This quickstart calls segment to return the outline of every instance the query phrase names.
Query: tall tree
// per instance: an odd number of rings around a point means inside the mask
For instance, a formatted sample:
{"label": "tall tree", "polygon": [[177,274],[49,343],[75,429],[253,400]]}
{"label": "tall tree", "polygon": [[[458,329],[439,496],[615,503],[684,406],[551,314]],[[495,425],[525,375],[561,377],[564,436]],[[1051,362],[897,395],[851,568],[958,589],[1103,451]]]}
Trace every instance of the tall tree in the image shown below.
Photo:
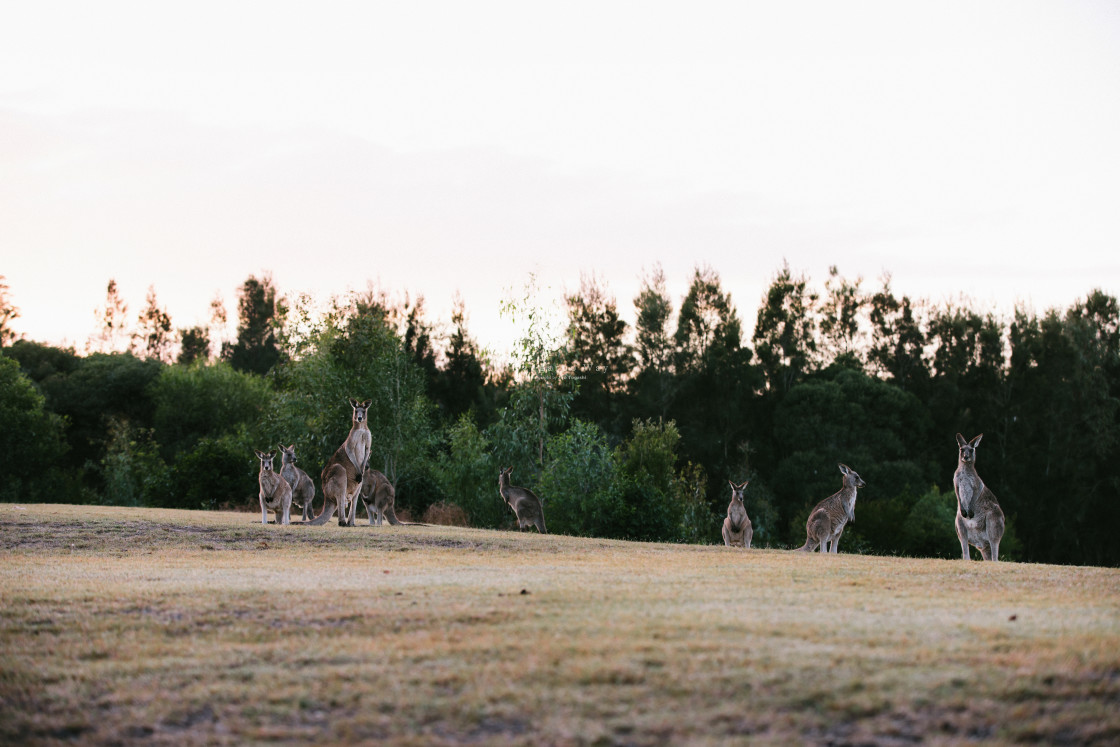
{"label": "tall tree", "polygon": [[1120,552],[1115,541],[1116,528],[1120,525],[1120,458],[1120,316],[1116,299],[1097,290],[1062,314],[1053,309],[1040,318],[1019,310],[1010,329],[1012,395],[1006,444],[1009,466],[997,486],[1002,504],[1020,516],[1022,538],[1028,558],[1053,562],[1117,565],[1120,561]]}
{"label": "tall tree", "polygon": [[4,282],[4,276],[0,275],[0,349],[15,341],[16,335],[11,325],[12,321],[20,316],[19,309],[12,304],[9,297],[9,286]]}
{"label": "tall tree", "polygon": [[180,347],[176,362],[181,365],[188,366],[197,360],[204,361],[209,360],[210,348],[210,341],[208,329],[199,325],[189,328],[179,329]]}
{"label": "tall tree", "polygon": [[454,329],[448,337],[444,354],[444,366],[438,371],[433,384],[433,396],[443,412],[452,419],[456,419],[464,413],[474,410],[479,422],[488,423],[490,406],[484,362],[477,344],[467,331],[467,313],[462,298],[457,296],[454,301],[451,322]]}
{"label": "tall tree", "polygon": [[779,394],[787,392],[804,374],[811,370],[817,349],[817,328],[815,313],[819,297],[808,288],[808,280],[803,276],[794,277],[786,261],[769,286],[763,306],[759,309],[753,337],[754,348],[763,369],[769,389]]}
{"label": "tall tree", "polygon": [[711,268],[697,268],[679,312],[675,335],[676,353],[676,370],[679,374],[700,371],[710,354],[736,350],[741,346],[741,324],[731,301],[730,293],[723,292],[718,274]]}
{"label": "tall tree", "polygon": [[673,392],[672,377],[673,337],[668,327],[672,313],[672,304],[667,294],[664,274],[660,266],[656,266],[650,274],[643,278],[642,288],[634,301],[636,316],[636,353],[638,370],[630,382],[630,391],[635,401],[633,405],[635,417],[646,417],[663,418],[667,416]]}
{"label": "tall tree", "polygon": [[277,293],[269,274],[259,280],[251,275],[240,287],[238,308],[239,318],[238,336],[235,344],[223,344],[222,358],[230,363],[236,370],[265,374],[280,360],[280,353],[277,341],[277,333],[283,322],[286,310],[283,300],[277,298]]}
{"label": "tall tree", "polygon": [[579,291],[566,297],[568,316],[565,353],[565,364],[569,373],[579,384],[572,411],[578,417],[597,423],[609,432],[618,430],[616,402],[634,366],[634,358],[630,347],[624,340],[628,325],[619,317],[616,302],[594,276],[582,275]]}
{"label": "tall tree", "polygon": [[922,328],[920,318],[909,297],[896,298],[890,287],[890,275],[885,275],[882,288],[871,296],[869,316],[872,339],[868,357],[872,370],[889,376],[893,381],[907,390],[923,396],[929,372],[924,360],[925,333]]}
{"label": "tall tree", "polygon": [[118,352],[127,347],[126,343],[128,339],[127,328],[127,305],[121,297],[116,280],[111,278],[108,282],[105,305],[96,310],[97,329],[88,342],[89,351],[107,353]]}
{"label": "tall tree", "polygon": [[170,362],[170,348],[172,341],[170,316],[159,306],[154,286],[150,286],[146,298],[146,306],[138,316],[136,331],[133,335],[133,349],[139,356],[164,362]]}
{"label": "tall tree", "polygon": [[867,310],[868,300],[861,288],[863,278],[858,276],[854,282],[839,275],[838,268],[834,265],[829,268],[829,277],[825,284],[825,293],[819,312],[820,317],[819,328],[822,352],[825,357],[825,365],[840,360],[862,365],[866,347],[865,340],[867,333]]}

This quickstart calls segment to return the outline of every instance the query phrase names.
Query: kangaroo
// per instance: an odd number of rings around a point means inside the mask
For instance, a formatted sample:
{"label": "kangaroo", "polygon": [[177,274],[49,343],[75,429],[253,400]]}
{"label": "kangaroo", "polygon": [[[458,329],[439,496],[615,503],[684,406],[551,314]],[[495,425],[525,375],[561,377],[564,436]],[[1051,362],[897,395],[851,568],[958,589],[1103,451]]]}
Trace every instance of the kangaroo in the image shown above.
{"label": "kangaroo", "polygon": [[729,480],[732,491],[731,500],[727,510],[727,516],[723,521],[722,534],[726,547],[737,546],[749,549],[753,535],[753,528],[745,508],[743,500],[743,492],[750,481],[746,481],[737,486]]}
{"label": "kangaroo", "polygon": [[1005,529],[1005,517],[994,494],[988,489],[978,474],[975,466],[976,450],[984,434],[977,435],[970,443],[959,433],[955,435],[959,448],[958,466],[954,474],[953,481],[958,504],[955,526],[961,545],[963,560],[970,560],[969,544],[976,546],[980,550],[983,560],[998,561],[998,548]]}
{"label": "kangaroo", "polygon": [[274,511],[277,524],[290,524],[290,509],[292,497],[291,489],[287,482],[278,474],[273,469],[274,452],[265,453],[254,450],[260,461],[259,482],[259,497],[262,514],[262,524],[268,524],[268,510]]}
{"label": "kangaroo", "polygon": [[817,504],[810,513],[806,526],[807,532],[807,541],[800,551],[811,552],[819,546],[821,553],[829,552],[829,545],[832,553],[838,553],[838,544],[843,531],[848,522],[854,522],[854,508],[858,489],[867,485],[855,471],[842,463],[838,465],[843,477],[843,486],[841,490]]}
{"label": "kangaroo", "polygon": [[282,459],[282,468],[280,474],[288,483],[292,491],[292,503],[302,508],[302,520],[305,524],[313,514],[313,503],[315,495],[315,487],[308,474],[296,465],[295,444],[286,447],[281,444],[279,447]]}
{"label": "kangaroo", "polygon": [[502,498],[510,507],[517,519],[520,531],[535,525],[539,533],[546,533],[542,502],[533,492],[525,488],[510,485],[509,480],[512,466],[499,471],[499,491]]}
{"label": "kangaroo", "polygon": [[349,402],[352,408],[352,426],[346,439],[328,461],[321,473],[321,480],[324,496],[324,507],[322,512],[309,523],[313,525],[324,525],[338,510],[340,526],[353,526],[358,498],[364,471],[368,465],[371,445],[371,436],[367,421],[367,412],[371,399],[360,403],[351,398]]}

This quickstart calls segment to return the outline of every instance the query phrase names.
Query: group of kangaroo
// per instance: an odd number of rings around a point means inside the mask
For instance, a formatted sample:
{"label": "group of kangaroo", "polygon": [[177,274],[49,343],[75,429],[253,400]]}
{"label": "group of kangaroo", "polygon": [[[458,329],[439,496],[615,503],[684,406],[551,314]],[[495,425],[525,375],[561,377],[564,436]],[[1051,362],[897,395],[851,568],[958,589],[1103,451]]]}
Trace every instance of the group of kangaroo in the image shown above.
{"label": "group of kangaroo", "polygon": [[[295,464],[295,446],[281,447],[282,467],[280,475],[273,470],[274,452],[255,452],[260,461],[259,482],[262,523],[268,524],[268,510],[274,511],[278,524],[290,524],[290,508],[294,501],[303,510],[303,523],[322,526],[338,511],[340,526],[354,526],[358,500],[364,504],[371,527],[386,520],[393,525],[401,525],[395,514],[395,490],[383,473],[369,468],[371,437],[367,421],[370,400],[359,402],[351,398],[352,425],[346,440],[329,459],[320,476],[325,500],[321,514],[310,519],[315,489],[310,477]],[[958,465],[953,480],[957,503],[955,526],[964,560],[970,559],[969,545],[977,547],[984,560],[997,561],[999,545],[1005,529],[1005,518],[995,496],[976,471],[976,453],[983,433],[968,441],[959,432],[956,436],[959,449]],[[854,522],[857,489],[867,486],[857,472],[841,462],[842,489],[821,501],[811,510],[806,525],[807,540],[799,550],[838,553],[839,540],[848,522]],[[511,466],[499,470],[499,494],[515,515],[520,530],[535,527],[541,534],[546,533],[542,500],[529,489],[510,485]],[[750,548],[754,530],[744,505],[743,493],[750,481],[739,484],[729,481],[732,493],[721,531],[725,546]]]}
{"label": "group of kangaroo", "polygon": [[[984,560],[997,561],[999,545],[1005,529],[1005,517],[993,492],[985,486],[976,469],[976,453],[983,433],[968,441],[959,432],[956,436],[959,449],[958,465],[953,480],[957,500],[956,531],[961,544],[962,558],[968,561],[970,557],[969,546],[976,546]],[[842,489],[818,503],[811,511],[806,524],[807,539],[799,551],[812,552],[819,547],[821,553],[837,553],[840,538],[848,522],[854,522],[857,490],[867,485],[854,470],[841,463]],[[748,482],[737,485],[730,481],[732,493],[722,531],[725,546],[750,547],[753,531],[743,503],[743,492]]]}
{"label": "group of kangaroo", "polygon": [[323,511],[311,519],[315,488],[309,475],[296,465],[295,447],[279,445],[283,465],[279,474],[274,471],[273,462],[276,452],[255,451],[260,462],[259,479],[259,497],[263,523],[268,524],[268,511],[274,511],[276,524],[291,524],[290,511],[293,503],[302,509],[302,524],[323,525],[338,512],[340,526],[354,526],[358,500],[362,501],[371,525],[382,525],[384,520],[396,526],[405,523],[398,520],[395,513],[395,489],[384,474],[369,467],[372,437],[366,419],[371,400],[360,402],[351,398],[352,424],[347,437],[330,458],[320,475],[324,496]]}

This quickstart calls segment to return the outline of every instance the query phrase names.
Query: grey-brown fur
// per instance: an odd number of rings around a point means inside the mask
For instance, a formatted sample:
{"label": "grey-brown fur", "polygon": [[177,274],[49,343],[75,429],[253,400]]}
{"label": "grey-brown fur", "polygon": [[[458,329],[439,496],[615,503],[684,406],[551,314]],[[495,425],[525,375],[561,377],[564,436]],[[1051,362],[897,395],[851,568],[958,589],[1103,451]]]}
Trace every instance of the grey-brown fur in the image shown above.
{"label": "grey-brown fur", "polygon": [[395,515],[395,489],[386,476],[379,471],[366,468],[359,494],[369,518],[369,524],[373,527],[376,517],[376,525],[380,527],[385,519],[392,525],[398,525],[402,524]]}
{"label": "grey-brown fur", "polygon": [[315,487],[310,477],[300,468],[296,465],[295,444],[286,447],[281,444],[280,448],[282,463],[280,474],[288,483],[292,490],[292,503],[302,509],[302,521],[307,522],[313,515],[313,503],[315,496]]}
{"label": "grey-brown fur", "polygon": [[313,525],[324,525],[337,510],[340,526],[354,526],[356,507],[364,471],[368,464],[372,439],[367,422],[367,411],[371,401],[359,402],[349,399],[352,410],[352,426],[346,440],[338,447],[321,472],[321,482],[324,495],[324,507],[320,515],[309,523]]}
{"label": "grey-brown fur", "polygon": [[743,492],[750,481],[745,481],[739,486],[729,480],[732,491],[731,500],[728,507],[727,516],[723,521],[722,534],[726,547],[737,546],[749,549],[753,535],[753,527],[744,505]]}
{"label": "grey-brown fur", "polygon": [[259,497],[262,514],[262,524],[268,524],[268,510],[274,511],[277,524],[290,524],[290,508],[292,497],[291,489],[287,482],[273,468],[273,460],[276,452],[264,453],[260,451],[254,450],[260,462],[259,477]]}
{"label": "grey-brown fur", "polygon": [[819,546],[822,553],[828,552],[831,545],[831,553],[838,553],[838,543],[848,521],[854,522],[854,511],[857,489],[867,485],[855,471],[843,464],[838,464],[843,477],[843,486],[841,490],[818,503],[810,513],[807,523],[807,541],[800,551],[811,552]]}
{"label": "grey-brown fur", "polygon": [[963,560],[970,560],[969,544],[978,547],[984,560],[998,561],[998,551],[1000,542],[1005,530],[1005,517],[994,494],[986,486],[976,471],[976,450],[984,434],[977,435],[970,443],[959,432],[956,437],[959,448],[958,466],[953,476],[954,488],[958,504],[955,526],[961,546]]}
{"label": "grey-brown fur", "polygon": [[546,533],[542,502],[532,491],[522,487],[511,486],[508,480],[513,467],[509,467],[499,471],[499,491],[502,498],[510,507],[517,519],[520,531],[534,525],[541,534]]}

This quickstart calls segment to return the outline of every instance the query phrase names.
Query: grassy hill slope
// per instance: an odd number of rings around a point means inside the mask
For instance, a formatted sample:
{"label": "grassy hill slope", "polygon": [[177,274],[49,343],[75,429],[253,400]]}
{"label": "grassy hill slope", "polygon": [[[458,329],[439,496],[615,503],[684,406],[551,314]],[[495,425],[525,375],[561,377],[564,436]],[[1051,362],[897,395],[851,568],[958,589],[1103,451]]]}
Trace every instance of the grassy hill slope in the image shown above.
{"label": "grassy hill slope", "polygon": [[1120,740],[1120,569],[871,557],[636,543],[445,527],[262,526],[253,514],[0,503],[0,743],[96,742],[195,743],[386,741],[401,743],[651,744],[658,743],[806,743],[1115,742]]}

